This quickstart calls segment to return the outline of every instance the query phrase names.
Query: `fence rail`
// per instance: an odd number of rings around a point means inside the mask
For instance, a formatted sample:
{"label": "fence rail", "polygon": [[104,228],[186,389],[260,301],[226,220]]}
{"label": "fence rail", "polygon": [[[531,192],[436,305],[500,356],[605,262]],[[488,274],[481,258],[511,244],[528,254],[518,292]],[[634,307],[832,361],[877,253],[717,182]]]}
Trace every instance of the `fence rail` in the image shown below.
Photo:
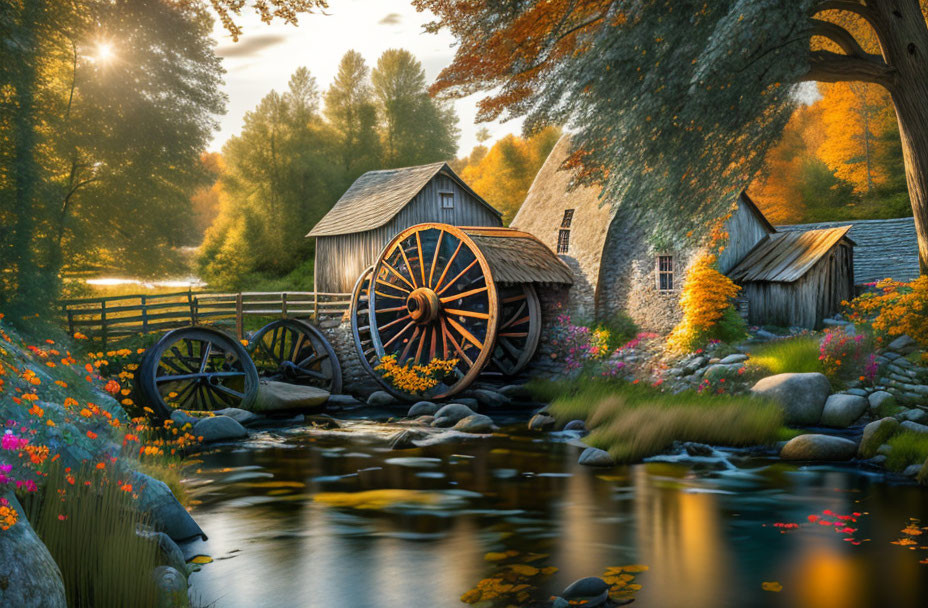
{"label": "fence rail", "polygon": [[316,319],[320,315],[340,315],[350,308],[351,293],[299,292],[258,292],[216,293],[185,291],[151,295],[145,294],[63,300],[60,303],[68,331],[72,334],[79,332],[90,337],[100,338],[105,345],[107,341],[133,335],[192,325],[232,323],[239,338],[244,337],[244,317],[251,316]]}

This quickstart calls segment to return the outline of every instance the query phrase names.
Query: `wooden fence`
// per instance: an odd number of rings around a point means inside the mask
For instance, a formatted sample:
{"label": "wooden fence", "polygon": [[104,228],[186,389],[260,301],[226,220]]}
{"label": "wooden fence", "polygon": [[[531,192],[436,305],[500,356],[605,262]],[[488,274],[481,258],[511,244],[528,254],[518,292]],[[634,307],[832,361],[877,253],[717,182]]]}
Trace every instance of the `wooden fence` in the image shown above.
{"label": "wooden fence", "polygon": [[340,315],[349,309],[351,294],[342,293],[290,292],[261,292],[215,293],[184,291],[172,293],[149,295],[132,295],[64,300],[60,302],[69,333],[80,333],[90,337],[101,339],[104,345],[109,341],[132,335],[166,330],[191,325],[218,324],[233,324],[240,339],[244,336],[244,320],[245,316],[315,319],[320,315]]}

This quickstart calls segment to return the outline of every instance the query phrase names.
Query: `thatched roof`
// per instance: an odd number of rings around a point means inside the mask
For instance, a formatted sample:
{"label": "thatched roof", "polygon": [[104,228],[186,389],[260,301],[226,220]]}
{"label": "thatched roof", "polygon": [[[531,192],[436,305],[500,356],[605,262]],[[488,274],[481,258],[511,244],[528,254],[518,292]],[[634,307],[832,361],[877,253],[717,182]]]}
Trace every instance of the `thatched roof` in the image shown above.
{"label": "thatched roof", "polygon": [[445,162],[395,169],[371,171],[360,176],[342,196],[328,213],[309,232],[308,237],[330,236],[368,231],[378,228],[386,224],[420,193],[422,189],[438,174],[444,174],[497,215],[502,215],[463,182]]}
{"label": "thatched roof", "polygon": [[832,228],[843,225],[851,224],[848,235],[856,244],[854,251],[854,277],[857,284],[872,283],[888,278],[906,282],[916,279],[919,275],[918,245],[914,217],[880,220],[861,220],[850,222],[831,222],[778,226],[779,231],[806,231],[811,229]]}
{"label": "thatched roof", "polygon": [[855,244],[846,235],[852,226],[847,225],[836,228],[813,230],[801,232],[797,231],[770,234],[758,243],[750,253],[727,274],[735,282],[794,282],[803,276],[836,245],[843,239],[853,245]]}
{"label": "thatched roof", "polygon": [[508,228],[484,227],[461,228],[475,243],[487,260],[496,283],[529,283],[572,284],[573,280],[571,271],[551,250],[531,234]]}

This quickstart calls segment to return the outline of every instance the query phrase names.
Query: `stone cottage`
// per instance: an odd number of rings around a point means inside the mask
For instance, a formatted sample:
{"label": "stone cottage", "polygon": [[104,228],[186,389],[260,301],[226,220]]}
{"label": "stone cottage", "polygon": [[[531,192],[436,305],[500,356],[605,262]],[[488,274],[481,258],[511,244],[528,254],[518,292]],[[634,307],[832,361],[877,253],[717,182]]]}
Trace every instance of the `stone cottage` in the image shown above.
{"label": "stone cottage", "polygon": [[[531,233],[557,252],[574,272],[574,284],[567,297],[567,309],[580,319],[607,319],[620,313],[628,314],[642,329],[666,333],[677,324],[682,315],[679,300],[686,273],[700,251],[697,247],[672,250],[658,250],[651,244],[647,231],[630,219],[621,206],[601,199],[599,188],[586,186],[570,189],[571,173],[561,168],[569,150],[569,138],[565,136],[556,145],[536,177],[521,208],[512,222],[512,227]],[[789,250],[776,249],[776,263],[791,265],[796,272],[770,273],[759,281],[781,282],[788,287],[777,292],[788,294],[782,301],[785,314],[778,316],[784,323],[812,327],[820,326],[822,315],[834,314],[838,309],[830,304],[837,298],[828,298],[829,305],[823,308],[810,294],[817,289],[831,289],[853,283],[853,264],[806,263],[835,255],[839,247],[853,247],[853,243],[842,234],[838,239],[793,239]],[[737,200],[734,212],[725,227],[730,236],[717,264],[723,273],[729,273],[756,248],[770,249],[770,239],[779,241],[778,232],[746,194],[742,193]],[[750,300],[739,303],[745,317],[750,313]],[[771,261],[769,255],[754,256],[768,265]],[[805,306],[818,307],[811,315],[801,310]],[[806,278],[813,268],[817,274],[813,281]]]}

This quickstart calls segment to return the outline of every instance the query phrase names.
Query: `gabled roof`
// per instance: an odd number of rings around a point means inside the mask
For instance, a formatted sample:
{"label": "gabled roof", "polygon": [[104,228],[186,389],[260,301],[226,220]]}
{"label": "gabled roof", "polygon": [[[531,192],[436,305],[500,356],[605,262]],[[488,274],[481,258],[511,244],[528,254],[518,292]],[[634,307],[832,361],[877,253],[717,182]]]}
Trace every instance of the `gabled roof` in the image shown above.
{"label": "gabled roof", "polygon": [[836,228],[784,232],[767,235],[727,275],[736,282],[764,281],[769,282],[794,282],[803,276],[842,239],[847,239],[851,245],[855,243],[846,237],[851,225]]}
{"label": "gabled roof", "polygon": [[410,202],[436,176],[441,173],[452,179],[462,188],[497,215],[502,214],[490,205],[461,180],[445,162],[395,169],[371,171],[360,176],[342,196],[328,213],[309,232],[308,237],[330,236],[368,231],[385,225]]}
{"label": "gabled roof", "polygon": [[774,233],[778,231],[769,221],[753,200],[749,197],[746,191],[743,189],[739,196],[740,200],[745,206],[757,219],[762,225],[768,233]]}
{"label": "gabled roof", "polygon": [[856,244],[854,251],[854,275],[855,283],[859,284],[876,282],[888,278],[906,282],[916,279],[919,275],[918,246],[914,218],[904,218],[877,220],[861,220],[850,222],[828,222],[778,226],[779,231],[804,231],[812,229],[829,228],[850,224],[848,235]]}

